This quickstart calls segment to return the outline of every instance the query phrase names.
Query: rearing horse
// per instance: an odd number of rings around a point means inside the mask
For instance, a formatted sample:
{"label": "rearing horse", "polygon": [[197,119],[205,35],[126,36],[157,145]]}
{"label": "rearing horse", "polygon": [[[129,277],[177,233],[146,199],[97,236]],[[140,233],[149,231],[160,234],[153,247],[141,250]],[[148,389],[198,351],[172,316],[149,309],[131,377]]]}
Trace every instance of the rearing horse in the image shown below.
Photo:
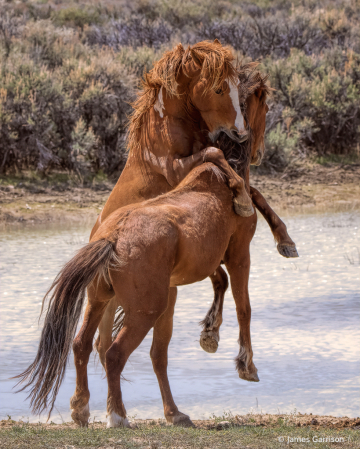
{"label": "rearing horse", "polygon": [[[180,44],[162,58],[146,76],[143,89],[134,105],[134,112],[131,118],[128,143],[129,157],[122,173],[92,231],[91,236],[95,233],[102,221],[118,208],[152,198],[171,190],[196,166],[206,161],[212,162],[227,172],[230,186],[237,196],[234,186],[242,186],[242,181],[231,172],[223,153],[211,146],[220,147],[221,135],[227,135],[240,142],[248,137],[245,121],[249,122],[250,118],[265,130],[264,104],[258,109],[259,100],[253,92],[259,81],[252,64],[236,69],[233,64],[234,57],[229,49],[216,42],[201,42],[186,51]],[[214,302],[203,322],[204,327],[199,344],[208,352],[215,352],[218,345],[223,301],[228,282],[226,272],[219,266],[210,276],[215,292]],[[250,191],[253,202],[268,222],[278,245],[279,253],[286,257],[297,257],[295,245],[287,233],[285,225],[273,211],[259,192],[251,186]],[[115,300],[109,304],[99,325],[99,336],[95,344],[102,362],[105,366],[105,354],[112,342],[112,331],[116,309]],[[258,132],[257,149],[251,163],[260,164],[263,152],[263,132]],[[241,215],[241,208],[246,214],[246,197],[240,205],[235,200],[234,205]],[[249,170],[243,174],[249,186]],[[246,380],[258,380],[250,379],[244,374]]]}
{"label": "rearing horse", "polygon": [[[231,279],[240,328],[240,349],[237,361],[239,376],[247,380],[258,380],[256,367],[253,363],[250,334],[250,308],[248,290],[248,281],[250,262],[249,245],[256,226],[256,218],[244,182],[228,164],[221,150],[212,146],[227,139],[239,146],[250,129],[251,154],[246,153],[245,162],[259,163],[264,150],[263,143],[267,108],[266,101],[267,88],[262,77],[248,65],[238,70],[232,65],[233,57],[230,51],[217,43],[202,42],[185,51],[181,45],[164,55],[147,77],[144,84],[144,91],[135,103],[129,134],[129,155],[127,163],[92,232],[92,242],[100,226],[107,222],[107,218],[120,207],[141,202],[169,192],[188,175],[191,170],[205,162],[212,162],[225,174],[228,186],[233,195],[233,205],[236,212],[244,217],[241,234],[231,239],[236,255],[236,265],[227,265]],[[102,279],[99,284],[91,281],[91,272],[102,256],[98,253],[89,266],[87,258],[88,278],[80,280],[82,286],[92,283],[88,290],[88,302],[83,326],[73,346],[77,376],[76,390],[71,400],[72,417],[79,425],[86,425],[89,417],[89,392],[87,382],[87,366],[96,329],[99,325],[100,337],[97,346],[102,363],[106,366],[105,354],[112,343],[112,328],[115,312],[119,304],[115,298],[116,291]],[[59,365],[46,366],[46,352],[51,349],[51,340],[42,339],[37,358],[32,366],[24,373],[23,378],[30,376],[29,385],[36,381],[37,387],[33,390],[34,408],[38,412],[44,404],[53,385],[53,400],[64,374],[66,359],[76,326],[80,303],[76,302],[71,310],[64,309],[67,301],[66,289],[59,292],[60,302],[56,311],[49,308],[47,332],[51,332],[51,314],[65,314],[70,321],[65,335],[54,336],[65,345],[58,359]],[[216,307],[212,332],[216,334],[221,323],[222,296],[227,286],[227,277],[223,269],[219,266],[209,272],[215,291]],[[294,244],[287,235],[285,225],[272,212],[266,202],[257,197],[255,203],[270,221],[277,242],[290,246]],[[163,392],[166,419],[172,422],[182,421],[181,414],[165,403],[168,397],[165,386]],[[161,320],[161,333],[166,336],[163,344],[167,347],[172,331],[172,319]],[[169,285],[168,314],[172,316],[177,290],[174,285]],[[249,172],[247,163],[243,172],[248,186]],[[243,96],[244,104],[240,105],[239,90],[245,91]],[[161,366],[166,362],[167,356],[159,362]],[[48,369],[47,382],[42,380]],[[205,335],[211,340],[212,335]]]}
{"label": "rearing horse", "polygon": [[[250,376],[256,375],[256,368],[252,360],[250,329],[250,307],[248,293],[248,283],[250,264],[249,246],[256,229],[257,217],[255,213],[243,218],[234,212],[234,198],[227,174],[214,165],[207,163],[193,169],[175,189],[152,199],[117,209],[101,224],[87,245],[62,269],[44,299],[51,294],[36,359],[19,378],[29,381],[24,388],[31,386],[30,394],[33,411],[39,413],[49,405],[51,413],[65,370],[72,342],[76,369],[76,390],[71,400],[72,416],[79,425],[87,425],[89,414],[89,395],[87,369],[93,338],[104,311],[115,296],[117,305],[123,307],[124,317],[120,332],[105,354],[108,388],[107,409],[108,427],[129,426],[120,388],[120,377],[129,356],[140,344],[150,329],[154,327],[153,340],[150,354],[161,392],[166,420],[170,423],[180,425],[192,425],[191,418],[178,410],[171,393],[167,372],[168,348],[171,339],[177,286],[196,282],[208,277],[223,261],[229,273],[240,329],[240,348],[236,363],[240,378],[246,373]],[[248,108],[254,100],[258,105],[257,114],[248,114],[249,125],[252,131],[250,138],[251,150],[240,164],[248,167],[251,157],[256,157],[259,143],[264,132],[267,87],[260,76],[253,78],[254,92],[247,101]],[[81,329],[73,341],[85,297],[87,287],[89,296]],[[231,146],[234,139],[240,156],[247,147],[231,137],[225,146]],[[225,80],[221,88],[226,92]]]}

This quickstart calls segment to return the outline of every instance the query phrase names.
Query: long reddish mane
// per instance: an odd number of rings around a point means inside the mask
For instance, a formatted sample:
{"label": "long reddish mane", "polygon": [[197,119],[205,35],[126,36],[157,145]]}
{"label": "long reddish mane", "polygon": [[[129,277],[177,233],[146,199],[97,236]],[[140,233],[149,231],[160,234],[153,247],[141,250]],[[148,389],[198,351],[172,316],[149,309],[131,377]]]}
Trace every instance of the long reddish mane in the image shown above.
{"label": "long reddish mane", "polygon": [[260,72],[256,70],[258,63],[234,64],[235,59],[230,48],[222,45],[216,40],[214,42],[204,41],[186,49],[180,44],[164,54],[162,58],[154,64],[153,69],[145,75],[142,84],[142,89],[138,94],[137,98],[132,104],[134,110],[129,119],[129,128],[127,142],[128,151],[135,157],[142,160],[143,150],[140,145],[142,127],[147,120],[149,112],[156,102],[161,87],[165,87],[167,94],[179,97],[177,78],[181,68],[187,70],[185,66],[192,58],[200,62],[202,67],[200,75],[206,82],[205,89],[217,90],[227,78],[233,81],[240,80],[240,101],[244,104],[249,95],[253,94],[257,89],[262,88],[266,94],[271,90],[266,83],[268,76],[262,76]]}

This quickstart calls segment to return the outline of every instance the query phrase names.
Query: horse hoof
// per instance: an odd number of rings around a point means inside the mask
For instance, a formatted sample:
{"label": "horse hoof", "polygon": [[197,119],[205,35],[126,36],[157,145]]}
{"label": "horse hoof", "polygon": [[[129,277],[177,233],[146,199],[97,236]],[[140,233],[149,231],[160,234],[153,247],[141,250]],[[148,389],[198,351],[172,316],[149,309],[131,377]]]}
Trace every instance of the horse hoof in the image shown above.
{"label": "horse hoof", "polygon": [[277,249],[280,255],[287,258],[294,258],[299,257],[299,255],[296,248],[296,245],[294,244],[279,243],[277,246]]}
{"label": "horse hoof", "polygon": [[178,412],[176,415],[172,416],[166,417],[167,422],[174,425],[174,426],[185,427],[195,427],[195,426],[188,415],[184,414],[185,413]]}
{"label": "horse hoof", "polygon": [[239,203],[238,203],[236,198],[235,197],[233,201],[234,205],[234,208],[237,215],[244,217],[248,217],[254,214],[254,209],[252,205],[253,204],[246,205],[242,205]]}
{"label": "horse hoof", "polygon": [[131,428],[131,424],[128,420],[127,418],[124,418],[114,412],[112,412],[107,415],[107,428],[122,427]]}
{"label": "horse hoof", "polygon": [[90,416],[89,407],[89,403],[88,403],[81,409],[71,409],[71,416],[73,420],[78,426],[83,427],[88,427],[88,421]]}
{"label": "horse hoof", "polygon": [[259,382],[260,380],[256,371],[251,373],[247,371],[239,371],[238,373],[240,378],[247,381],[252,382]]}
{"label": "horse hoof", "polygon": [[202,331],[200,338],[200,345],[204,351],[208,352],[209,353],[214,353],[217,351],[218,347],[219,337],[212,331]]}

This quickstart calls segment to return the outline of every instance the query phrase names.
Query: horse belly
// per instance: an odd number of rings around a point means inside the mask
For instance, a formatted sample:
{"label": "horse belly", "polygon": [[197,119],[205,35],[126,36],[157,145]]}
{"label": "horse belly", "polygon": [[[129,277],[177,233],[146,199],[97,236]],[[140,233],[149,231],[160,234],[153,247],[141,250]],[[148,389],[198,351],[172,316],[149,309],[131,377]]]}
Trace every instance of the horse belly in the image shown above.
{"label": "horse belly", "polygon": [[204,279],[213,273],[220,264],[226,251],[230,237],[225,232],[220,235],[214,234],[207,238],[189,239],[180,239],[177,262],[172,272],[170,282],[171,286],[176,286],[194,283]]}

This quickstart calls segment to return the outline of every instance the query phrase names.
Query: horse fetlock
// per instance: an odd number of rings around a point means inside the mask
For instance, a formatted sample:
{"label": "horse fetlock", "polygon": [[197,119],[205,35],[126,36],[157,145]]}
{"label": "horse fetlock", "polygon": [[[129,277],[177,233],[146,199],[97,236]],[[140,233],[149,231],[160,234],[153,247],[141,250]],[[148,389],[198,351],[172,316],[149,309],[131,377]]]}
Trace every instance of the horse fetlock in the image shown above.
{"label": "horse fetlock", "polygon": [[255,382],[259,382],[259,378],[257,374],[257,369],[252,360],[252,351],[248,352],[244,347],[240,347],[239,353],[235,360],[237,370],[240,378],[244,380]]}
{"label": "horse fetlock", "polygon": [[79,406],[79,402],[80,401],[76,400],[74,402],[72,397],[70,402],[71,410],[71,416],[74,422],[81,427],[87,427],[90,415],[89,405],[88,401],[84,406]]}
{"label": "horse fetlock", "polygon": [[127,416],[123,417],[116,413],[116,412],[113,411],[107,414],[107,428],[118,427],[123,427],[130,428],[131,424],[130,423],[126,417]]}
{"label": "horse fetlock", "polygon": [[167,423],[175,426],[184,427],[195,427],[189,416],[183,413],[179,412],[177,412],[177,413],[165,416]]}
{"label": "horse fetlock", "polygon": [[219,336],[219,332],[217,330],[217,332],[213,330],[204,330],[201,332],[200,339],[200,345],[204,351],[208,352],[209,353],[214,353],[217,351],[220,338]]}
{"label": "horse fetlock", "polygon": [[75,392],[75,394],[71,397],[70,401],[70,405],[71,409],[82,409],[88,405],[89,401],[90,395],[89,391],[85,391],[80,393],[79,392]]}
{"label": "horse fetlock", "polygon": [[244,346],[240,346],[239,351],[239,353],[235,359],[236,369],[239,371],[247,371],[250,366],[253,362],[252,361],[252,353],[250,357],[250,355],[247,350]]}

